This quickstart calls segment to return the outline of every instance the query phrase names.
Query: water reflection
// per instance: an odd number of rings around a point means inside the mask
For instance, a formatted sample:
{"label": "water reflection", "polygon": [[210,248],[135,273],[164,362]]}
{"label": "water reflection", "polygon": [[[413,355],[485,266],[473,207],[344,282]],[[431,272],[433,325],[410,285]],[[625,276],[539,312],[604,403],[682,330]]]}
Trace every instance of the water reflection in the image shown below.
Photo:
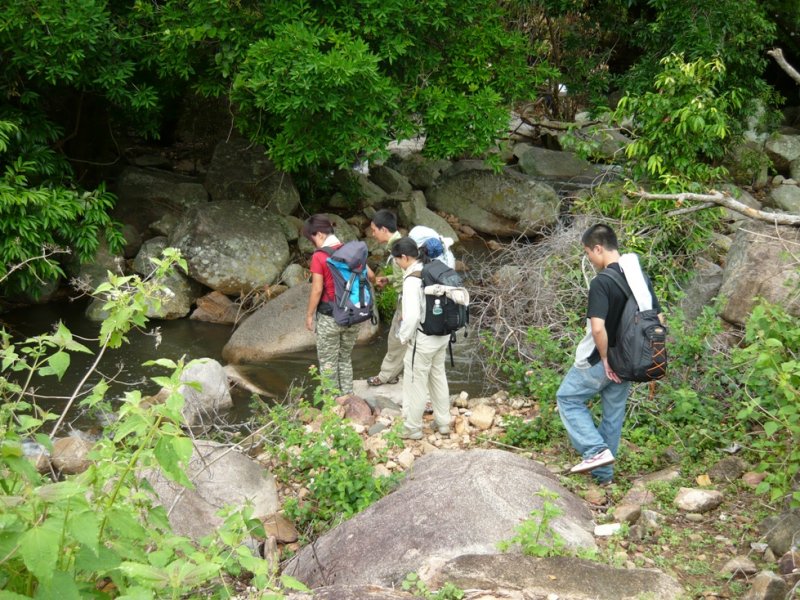
{"label": "water reflection", "polygon": [[[222,362],[221,351],[232,332],[232,327],[184,319],[172,321],[151,321],[147,332],[133,331],[127,336],[130,342],[115,350],[108,350],[99,367],[102,376],[113,381],[107,398],[118,398],[130,389],[140,389],[144,395],[155,393],[158,388],[149,378],[165,374],[162,368],[142,366],[144,362],[157,358],[168,358],[173,360],[209,357]],[[72,302],[26,307],[2,315],[3,326],[18,340],[53,330],[58,321],[62,321],[76,337],[90,339],[98,337],[99,324],[85,319],[85,302]],[[283,398],[292,385],[311,386],[307,367],[316,364],[316,351],[310,350],[280,357],[262,364],[242,367],[249,379],[276,398]],[[44,407],[57,411],[63,406],[95,359],[95,355],[73,354],[71,366],[61,382],[52,377],[40,378],[33,383]],[[478,368],[471,368],[471,356],[478,335],[472,331],[466,341],[461,333],[453,347],[455,366],[451,367],[447,356],[447,372],[452,394],[464,390],[473,395],[482,393],[483,381]],[[387,327],[372,344],[355,348],[353,356],[355,378],[362,379],[378,373],[386,346]],[[232,418],[238,420],[246,418],[249,410],[250,394],[238,391],[234,396],[235,409]],[[100,373],[88,381],[83,391],[88,392],[101,378]],[[85,341],[85,345],[96,353],[97,342]]]}

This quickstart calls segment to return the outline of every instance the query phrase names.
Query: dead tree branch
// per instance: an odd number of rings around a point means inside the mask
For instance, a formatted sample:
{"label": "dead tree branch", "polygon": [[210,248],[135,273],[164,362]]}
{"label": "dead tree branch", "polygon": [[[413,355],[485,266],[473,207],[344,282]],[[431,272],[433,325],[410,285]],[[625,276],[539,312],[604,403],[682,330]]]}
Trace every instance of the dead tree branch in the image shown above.
{"label": "dead tree branch", "polygon": [[753,219],[779,225],[800,226],[800,215],[767,212],[752,208],[733,198],[729,193],[712,190],[706,194],[689,193],[669,194],[653,194],[641,190],[633,195],[649,200],[675,200],[679,202],[692,201],[717,204]]}
{"label": "dead tree branch", "polygon": [[781,48],[776,48],[767,52],[768,55],[772,56],[781,68],[800,86],[800,74],[785,58]]}

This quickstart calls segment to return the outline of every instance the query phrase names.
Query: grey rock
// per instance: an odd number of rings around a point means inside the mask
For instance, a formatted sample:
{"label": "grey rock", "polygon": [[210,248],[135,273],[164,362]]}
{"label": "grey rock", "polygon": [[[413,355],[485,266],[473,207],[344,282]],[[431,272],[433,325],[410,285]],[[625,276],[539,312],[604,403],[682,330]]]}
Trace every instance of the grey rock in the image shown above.
{"label": "grey rock", "polygon": [[[207,428],[219,413],[230,409],[233,405],[229,389],[227,375],[221,364],[217,361],[209,358],[193,360],[184,370],[180,378],[182,384],[179,391],[185,398],[185,402],[182,413],[188,426],[194,427]],[[200,385],[198,390],[194,385]]]}
{"label": "grey rock", "polygon": [[290,288],[308,281],[309,275],[307,271],[300,265],[294,263],[287,266],[280,277],[280,282],[284,284]]}
{"label": "grey rock", "polygon": [[770,193],[770,198],[774,207],[793,214],[800,215],[800,186],[788,184],[784,183],[774,188]]}
{"label": "grey rock", "polygon": [[710,305],[718,293],[723,281],[723,268],[701,257],[695,261],[694,274],[687,284],[684,290],[685,295],[681,302],[681,306],[687,319],[694,320],[701,314],[705,306]]}
{"label": "grey rock", "polygon": [[161,170],[130,167],[123,171],[113,191],[117,194],[118,200],[112,213],[115,219],[132,226],[142,235],[146,232],[150,224],[159,220],[167,215],[180,216],[190,207],[208,202],[208,194],[203,186],[196,178],[183,176]]}
{"label": "grey rock", "polygon": [[788,591],[788,587],[782,578],[776,574],[770,571],[761,571],[753,580],[751,587],[748,591],[743,600],[784,600]]}
{"label": "grey rock", "polygon": [[737,231],[728,255],[719,296],[727,301],[720,315],[727,321],[739,325],[744,325],[758,297],[762,297],[772,303],[783,306],[791,315],[800,316],[800,298],[791,290],[800,280],[796,262],[786,250],[787,245],[800,245],[800,228],[776,226],[765,223],[753,222]]}
{"label": "grey rock", "polygon": [[291,593],[286,596],[286,600],[425,600],[421,597],[402,591],[378,586],[364,585],[359,586],[341,585],[334,585],[315,589],[310,593]]}
{"label": "grey rock", "polygon": [[179,249],[188,264],[190,277],[209,287],[226,294],[245,294],[257,288],[274,283],[289,261],[289,248],[276,217],[264,210],[240,201],[212,202],[190,209],[183,220],[170,236],[168,244]]}
{"label": "grey rock", "polygon": [[557,221],[560,201],[554,189],[521,173],[508,169],[498,174],[481,168],[454,165],[448,172],[438,179],[436,183],[427,193],[429,207],[455,215],[461,223],[468,225],[477,231],[500,236],[514,236],[538,233]]}
{"label": "grey rock", "polygon": [[721,504],[723,498],[723,494],[716,490],[696,489],[680,487],[673,503],[680,509],[687,512],[704,513],[714,509]]}
{"label": "grey rock", "polygon": [[759,528],[770,548],[776,556],[782,556],[796,545],[798,540],[800,540],[800,511],[789,511],[766,519],[760,524]]}
{"label": "grey rock", "polygon": [[412,187],[407,178],[390,167],[383,165],[376,165],[370,168],[370,179],[388,194],[399,192],[410,192]]}
{"label": "grey rock", "polygon": [[205,186],[213,201],[222,202],[233,200],[245,202],[281,215],[290,215],[299,205],[300,197],[290,175],[277,169],[273,163],[267,158],[265,148],[261,145],[251,143],[245,139],[237,137],[227,141],[220,142],[216,147],[205,180]]}
{"label": "grey rock", "polygon": [[324,535],[313,545],[302,549],[287,563],[284,573],[294,576],[312,587],[340,583],[398,585],[408,572],[417,572],[466,553],[495,554],[497,542],[510,538],[520,521],[529,517],[531,511],[542,506],[543,500],[536,492],[548,488],[559,495],[555,502],[565,513],[552,522],[553,529],[562,536],[570,547],[594,548],[591,514],[581,500],[562,487],[546,469],[517,455],[497,450],[473,450],[469,451],[440,451],[425,455],[415,461],[413,470],[397,490]]}
{"label": "grey rock", "polygon": [[749,557],[743,556],[738,556],[729,560],[722,568],[720,572],[725,575],[742,576],[748,576],[757,573],[757,568],[754,562]]}
{"label": "grey rock", "polygon": [[464,555],[451,560],[435,573],[430,582],[435,586],[449,582],[462,589],[492,590],[501,589],[522,590],[521,598],[542,598],[555,597],[559,600],[638,600],[644,598],[657,598],[661,600],[677,600],[685,597],[683,588],[676,580],[655,569],[619,569],[583,559],[568,557],[538,558],[506,554],[488,555]]}
{"label": "grey rock", "polygon": [[800,157],[800,136],[775,133],[768,138],[765,144],[765,150],[772,161],[775,169],[780,173],[788,175],[790,163]]}
{"label": "grey rock", "polygon": [[242,507],[251,503],[254,518],[264,518],[278,511],[279,504],[274,477],[252,459],[225,445],[203,440],[195,440],[193,453],[187,468],[187,474],[195,489],[188,489],[166,478],[159,469],[140,473],[140,478],[148,480],[156,493],[158,500],[168,511],[169,519],[175,533],[197,540],[214,531],[224,521],[216,513],[225,506]]}
{"label": "grey rock", "polygon": [[[311,283],[303,283],[292,288],[262,306],[241,323],[222,350],[223,359],[227,362],[235,364],[256,364],[279,355],[316,348],[316,339],[314,333],[305,329],[305,313],[311,287]],[[358,325],[359,329],[358,343],[366,343],[374,339],[380,329],[368,320]]]}
{"label": "grey rock", "polygon": [[709,469],[708,475],[713,482],[721,482],[725,483],[734,481],[740,478],[747,469],[747,465],[744,460],[737,456],[730,456],[722,459]]}
{"label": "grey rock", "polygon": [[428,208],[424,194],[418,190],[406,195],[404,199],[398,202],[398,215],[400,223],[410,229],[417,225],[429,227],[438,232],[441,237],[454,239],[454,242],[458,242],[459,238],[452,226],[443,218]]}
{"label": "grey rock", "polygon": [[574,177],[590,177],[597,174],[597,170],[589,162],[582,159],[573,153],[569,152],[556,151],[526,144],[519,144],[514,147],[514,155],[518,157],[520,169],[525,173],[533,176],[557,179],[568,179]]}
{"label": "grey rock", "polygon": [[445,170],[451,166],[450,162],[446,160],[431,160],[426,158],[419,154],[415,153],[408,156],[401,160],[393,162],[392,165],[400,174],[404,175],[415,189],[424,190],[428,189],[441,174]]}

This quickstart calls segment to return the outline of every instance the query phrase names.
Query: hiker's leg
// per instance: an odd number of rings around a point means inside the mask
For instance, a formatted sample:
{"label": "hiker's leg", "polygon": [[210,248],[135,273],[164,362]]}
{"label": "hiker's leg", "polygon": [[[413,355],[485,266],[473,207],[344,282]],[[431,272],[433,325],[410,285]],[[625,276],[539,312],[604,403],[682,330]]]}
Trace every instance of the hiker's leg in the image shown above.
{"label": "hiker's leg", "polygon": [[340,342],[338,358],[338,369],[340,389],[342,394],[349,394],[353,392],[353,377],[352,356],[353,348],[358,337],[359,329],[359,325],[354,325],[349,327],[340,327]]}
{"label": "hiker's leg", "polygon": [[[616,458],[619,446],[624,419],[627,399],[630,392],[631,382],[625,381],[621,383],[616,383],[607,380],[607,384],[600,392],[602,403],[602,418],[597,430],[612,453]],[[610,480],[613,475],[613,465],[607,465],[593,470],[592,475],[596,480],[602,482]]]}
{"label": "hiker's leg", "polygon": [[598,362],[595,366],[583,369],[572,366],[562,382],[556,394],[560,417],[574,448],[580,453],[583,458],[588,458],[605,449],[607,445],[595,426],[592,415],[586,403],[601,390],[607,380],[602,362]]}
{"label": "hiker's leg", "polygon": [[429,395],[433,410],[436,429],[450,426],[450,407],[449,390],[445,367],[446,357],[449,341],[449,336],[427,336],[429,341],[439,345],[431,357],[431,366],[428,384]]}
{"label": "hiker's leg", "polygon": [[330,380],[337,392],[341,393],[338,368],[340,340],[339,327],[332,316],[317,314],[316,338],[320,375]]}
{"label": "hiker's leg", "polygon": [[405,352],[407,347],[402,345],[397,337],[397,332],[400,326],[401,314],[399,303],[392,318],[387,340],[387,351],[383,359],[378,377],[383,383],[387,383],[397,377],[403,370]]}
{"label": "hiker's leg", "polygon": [[428,398],[428,379],[430,374],[432,353],[430,347],[426,346],[423,334],[418,333],[416,337],[416,351],[414,348],[415,340],[410,341],[404,359],[403,396],[403,414],[406,431],[410,433],[422,432],[422,419]]}

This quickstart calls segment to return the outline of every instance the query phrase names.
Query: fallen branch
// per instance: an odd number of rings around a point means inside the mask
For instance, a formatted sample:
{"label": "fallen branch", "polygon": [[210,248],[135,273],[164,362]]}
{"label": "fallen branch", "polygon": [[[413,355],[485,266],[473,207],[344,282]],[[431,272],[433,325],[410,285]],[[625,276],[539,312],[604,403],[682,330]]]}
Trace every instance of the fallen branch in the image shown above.
{"label": "fallen branch", "polygon": [[773,57],[781,68],[800,86],[800,74],[785,58],[781,48],[775,48],[775,49],[768,51],[767,54]]}
{"label": "fallen branch", "polygon": [[675,200],[679,202],[692,201],[711,203],[727,208],[753,219],[779,225],[800,226],[800,215],[767,212],[752,208],[734,198],[726,192],[721,192],[714,190],[707,194],[688,193],[670,194],[653,194],[641,190],[633,195],[649,200]]}

